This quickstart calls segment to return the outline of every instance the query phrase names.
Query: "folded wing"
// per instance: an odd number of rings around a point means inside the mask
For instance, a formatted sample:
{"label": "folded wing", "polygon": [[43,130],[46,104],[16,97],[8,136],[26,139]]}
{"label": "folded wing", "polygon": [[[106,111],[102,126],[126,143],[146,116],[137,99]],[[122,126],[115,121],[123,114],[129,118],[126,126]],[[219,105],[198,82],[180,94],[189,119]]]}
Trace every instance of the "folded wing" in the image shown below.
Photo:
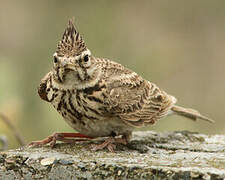
{"label": "folded wing", "polygon": [[119,76],[113,76],[112,72],[110,77],[111,81],[108,85],[106,102],[107,104],[107,108],[110,113],[118,116],[128,124],[132,126],[139,127],[144,126],[149,124],[153,124],[159,119],[168,114],[171,108],[176,101],[174,97],[167,94],[163,91],[159,89],[156,85],[145,80],[141,77],[135,73],[130,70],[125,69],[123,75],[120,71]]}

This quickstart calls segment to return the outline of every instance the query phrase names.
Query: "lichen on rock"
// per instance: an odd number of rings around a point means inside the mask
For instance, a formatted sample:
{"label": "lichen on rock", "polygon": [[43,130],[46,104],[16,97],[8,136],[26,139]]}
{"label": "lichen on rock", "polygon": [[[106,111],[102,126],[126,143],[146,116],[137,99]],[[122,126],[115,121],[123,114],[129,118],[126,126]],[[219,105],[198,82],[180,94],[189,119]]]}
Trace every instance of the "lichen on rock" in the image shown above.
{"label": "lichen on rock", "polygon": [[157,179],[221,179],[225,178],[225,135],[206,135],[184,131],[178,132],[162,133],[158,133],[150,131],[134,132],[132,141],[127,146],[123,145],[118,146],[116,153],[111,153],[105,150],[94,152],[90,150],[89,146],[91,142],[80,142],[72,144],[60,143],[55,146],[52,150],[49,146],[34,148],[23,147],[19,149],[11,150],[0,153],[0,179],[49,179],[50,176],[53,179]]}

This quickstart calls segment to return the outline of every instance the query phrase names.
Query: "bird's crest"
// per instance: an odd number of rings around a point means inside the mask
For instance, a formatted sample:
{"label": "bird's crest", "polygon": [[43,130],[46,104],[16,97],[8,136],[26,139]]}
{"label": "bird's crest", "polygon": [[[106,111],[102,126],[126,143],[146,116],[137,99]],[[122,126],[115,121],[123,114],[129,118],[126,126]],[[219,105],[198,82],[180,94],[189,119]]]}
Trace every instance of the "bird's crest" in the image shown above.
{"label": "bird's crest", "polygon": [[59,43],[57,47],[57,48],[56,52],[58,56],[63,57],[61,56],[66,56],[70,57],[72,56],[76,56],[80,55],[83,51],[87,50],[87,48],[84,41],[83,41],[82,37],[76,29],[73,23],[73,20],[69,20],[68,26],[67,27],[64,32],[62,39]]}

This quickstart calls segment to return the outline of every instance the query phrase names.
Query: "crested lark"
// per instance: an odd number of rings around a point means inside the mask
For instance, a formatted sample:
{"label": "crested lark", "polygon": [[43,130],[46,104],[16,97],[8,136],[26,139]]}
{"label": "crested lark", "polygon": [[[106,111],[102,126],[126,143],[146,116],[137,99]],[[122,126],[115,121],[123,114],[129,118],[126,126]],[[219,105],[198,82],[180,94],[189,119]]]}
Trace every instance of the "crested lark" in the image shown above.
{"label": "crested lark", "polygon": [[51,103],[54,107],[63,117],[67,123],[79,133],[57,133],[40,141],[34,141],[29,145],[41,145],[50,143],[53,147],[57,140],[68,142],[74,141],[73,137],[76,141],[99,137],[108,137],[105,142],[99,145],[93,145],[91,149],[96,150],[107,147],[113,153],[116,143],[121,143],[125,144],[130,140],[132,132],[135,128],[149,126],[153,124],[161,118],[170,114],[177,114],[188,118],[194,120],[200,119],[212,122],[212,120],[202,115],[198,111],[191,109],[187,109],[176,105],[176,98],[168,94],[159,88],[153,83],[146,80],[131,70],[109,59],[97,58],[93,56],[79,33],[74,26],[72,21],[70,20],[61,40],[58,45],[57,49],[53,56],[53,68],[42,80],[38,92],[41,98],[46,101]]}

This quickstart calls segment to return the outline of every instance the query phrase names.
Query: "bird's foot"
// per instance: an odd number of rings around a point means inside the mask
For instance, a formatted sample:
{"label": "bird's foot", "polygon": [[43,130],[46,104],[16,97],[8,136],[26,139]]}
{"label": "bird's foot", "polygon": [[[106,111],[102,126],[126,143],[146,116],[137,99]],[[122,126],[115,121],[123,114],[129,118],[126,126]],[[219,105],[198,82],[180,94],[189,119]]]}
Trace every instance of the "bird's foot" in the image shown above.
{"label": "bird's foot", "polygon": [[[64,142],[71,143],[79,141],[84,141],[89,139],[93,139],[92,138],[82,134],[78,133],[53,133],[55,134],[51,135],[44,139],[39,141],[33,141],[27,145],[30,146],[34,147],[38,146],[42,146],[45,145],[49,143],[52,148],[55,146],[56,142],[56,141],[60,141]],[[73,138],[75,139],[72,139]]]}
{"label": "bird's foot", "polygon": [[101,150],[105,148],[107,148],[110,152],[114,153],[115,152],[116,144],[122,144],[126,145],[128,143],[127,139],[123,137],[121,138],[110,137],[106,139],[105,140],[102,144],[92,144],[91,146],[91,150],[94,151]]}

